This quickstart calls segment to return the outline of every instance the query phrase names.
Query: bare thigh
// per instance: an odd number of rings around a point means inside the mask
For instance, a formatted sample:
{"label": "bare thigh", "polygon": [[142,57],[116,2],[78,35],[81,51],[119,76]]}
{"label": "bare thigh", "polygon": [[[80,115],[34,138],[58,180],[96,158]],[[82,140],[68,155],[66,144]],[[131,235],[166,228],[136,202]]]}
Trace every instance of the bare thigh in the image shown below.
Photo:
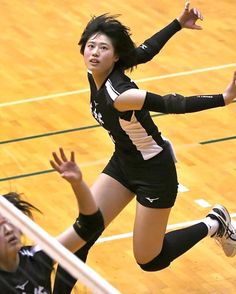
{"label": "bare thigh", "polygon": [[134,227],[133,246],[134,254],[135,258],[138,263],[144,264],[150,261],[157,256],[160,252],[162,248],[163,241],[166,229],[171,208],[150,208],[142,206],[140,203],[137,203],[136,213]]}
{"label": "bare thigh", "polygon": [[102,212],[104,218],[105,226],[107,226],[124,208],[134,197],[134,194],[115,179],[106,174],[101,173],[91,188],[93,195],[98,206]]}

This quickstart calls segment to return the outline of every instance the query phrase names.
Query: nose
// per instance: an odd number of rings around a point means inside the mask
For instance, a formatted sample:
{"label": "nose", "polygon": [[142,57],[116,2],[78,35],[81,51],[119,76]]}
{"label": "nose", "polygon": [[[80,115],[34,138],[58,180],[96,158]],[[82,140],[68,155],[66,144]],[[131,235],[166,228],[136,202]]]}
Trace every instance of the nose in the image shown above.
{"label": "nose", "polygon": [[92,54],[94,56],[98,56],[99,54],[99,49],[96,45],[93,49]]}
{"label": "nose", "polygon": [[3,226],[4,226],[4,230],[5,234],[11,233],[13,230],[13,228],[9,223],[5,222]]}

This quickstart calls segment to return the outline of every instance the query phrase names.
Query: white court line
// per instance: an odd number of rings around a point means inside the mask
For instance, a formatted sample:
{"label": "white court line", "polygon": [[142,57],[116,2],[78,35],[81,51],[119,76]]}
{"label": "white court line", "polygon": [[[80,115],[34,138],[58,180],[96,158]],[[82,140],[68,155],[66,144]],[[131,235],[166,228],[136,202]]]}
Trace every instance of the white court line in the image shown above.
{"label": "white court line", "polygon": [[2,103],[1,102],[0,107],[10,106],[13,105],[22,104],[30,102],[32,102],[44,100],[51,99],[59,97],[67,96],[72,95],[84,93],[89,91],[88,87],[87,89],[83,89],[79,90],[65,92],[48,95],[39,97],[23,99],[23,100],[14,101],[10,102]]}
{"label": "white court line", "polygon": [[179,183],[178,188],[178,192],[186,192],[190,190],[186,187]]}
{"label": "white court line", "polygon": [[203,68],[201,69],[197,69],[189,71],[175,73],[166,75],[150,77],[137,80],[135,81],[138,82],[145,82],[155,80],[163,79],[173,77],[175,77],[187,75],[199,73],[216,70],[223,69],[231,67],[236,67],[236,63],[231,63],[233,64],[228,64],[216,66]]}
{"label": "white court line", "polygon": [[[129,233],[120,234],[107,237],[102,237],[97,240],[96,243],[102,243],[110,241],[118,240],[120,239],[129,238],[133,236],[133,232],[129,232]],[[190,226],[199,222],[201,220],[196,220],[192,221],[185,222],[169,225],[167,226],[167,230],[172,230]],[[236,217],[236,213],[232,213],[231,215],[230,213],[231,218]],[[236,224],[236,223],[233,219],[232,222],[235,226]]]}
{"label": "white court line", "polygon": [[193,201],[196,203],[200,206],[204,208],[211,207],[212,205],[210,203],[203,199],[197,199]]}
{"label": "white court line", "polygon": [[[164,79],[168,78],[181,76],[188,75],[205,72],[228,68],[232,67],[236,67],[236,63],[230,63],[232,64],[227,64],[199,69],[191,70],[192,71],[179,72],[171,74],[149,77],[141,79],[135,80],[135,82],[139,83],[151,81],[156,80]],[[75,95],[88,92],[90,90],[87,88],[83,89],[71,91],[70,91],[43,96],[31,98],[15,101],[3,103],[0,103],[0,107],[4,107],[8,106],[21,104],[38,101],[51,99],[64,96]]]}

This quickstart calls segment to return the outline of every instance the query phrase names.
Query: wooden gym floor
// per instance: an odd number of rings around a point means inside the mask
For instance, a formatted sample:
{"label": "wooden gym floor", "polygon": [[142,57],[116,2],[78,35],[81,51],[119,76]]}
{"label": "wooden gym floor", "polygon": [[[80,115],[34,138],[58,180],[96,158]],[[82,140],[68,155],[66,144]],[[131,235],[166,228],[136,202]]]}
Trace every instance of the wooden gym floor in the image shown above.
{"label": "wooden gym floor", "polygon": [[[77,215],[76,203],[69,185],[52,172],[49,163],[51,152],[62,146],[68,151],[74,150],[87,182],[91,184],[104,166],[112,152],[113,146],[107,134],[97,124],[90,115],[88,85],[86,78],[86,71],[77,43],[81,33],[90,16],[104,13],[121,14],[120,20],[130,27],[137,45],[178,16],[182,10],[185,1],[143,1],[118,1],[70,0],[66,1],[2,0],[0,4],[1,16],[0,85],[1,89],[0,102],[1,129],[0,136],[0,193],[6,193],[11,190],[24,193],[26,198],[44,212],[43,216],[36,214],[35,219],[46,231],[55,236],[72,223]],[[182,187],[169,221],[169,229],[182,227],[193,221],[204,217],[214,203],[223,203],[230,211],[236,221],[236,139],[236,103],[226,107],[188,115],[165,115],[155,114],[154,119],[164,135],[173,141],[178,159],[177,169]],[[236,258],[226,258],[218,246],[208,237],[162,272],[150,273],[142,272],[133,259],[131,235],[133,224],[135,201],[133,201],[108,228],[104,233],[100,243],[96,244],[89,255],[88,264],[124,294],[154,294],[158,293],[197,294],[233,294],[236,290]],[[200,8],[204,16],[203,31],[183,30],[173,37],[162,51],[152,62],[138,67],[131,75],[141,88],[161,94],[176,92],[184,95],[221,93],[229,82],[236,67],[235,28],[236,11],[235,1],[193,0],[191,5]],[[90,293],[88,289],[78,283],[79,293]]]}

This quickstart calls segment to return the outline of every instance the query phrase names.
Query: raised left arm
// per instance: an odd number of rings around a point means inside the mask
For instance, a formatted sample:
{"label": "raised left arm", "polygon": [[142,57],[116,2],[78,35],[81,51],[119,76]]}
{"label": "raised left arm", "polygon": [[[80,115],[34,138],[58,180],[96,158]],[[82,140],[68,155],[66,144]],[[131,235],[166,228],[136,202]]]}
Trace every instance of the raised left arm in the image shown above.
{"label": "raised left arm", "polygon": [[177,33],[182,28],[197,30],[201,30],[203,28],[195,23],[199,20],[203,20],[203,17],[200,11],[196,8],[190,8],[190,2],[186,2],[184,9],[179,17],[178,17],[168,25],[148,39],[141,44],[136,50],[137,60],[135,65],[148,62],[156,55],[157,55],[171,37]]}

